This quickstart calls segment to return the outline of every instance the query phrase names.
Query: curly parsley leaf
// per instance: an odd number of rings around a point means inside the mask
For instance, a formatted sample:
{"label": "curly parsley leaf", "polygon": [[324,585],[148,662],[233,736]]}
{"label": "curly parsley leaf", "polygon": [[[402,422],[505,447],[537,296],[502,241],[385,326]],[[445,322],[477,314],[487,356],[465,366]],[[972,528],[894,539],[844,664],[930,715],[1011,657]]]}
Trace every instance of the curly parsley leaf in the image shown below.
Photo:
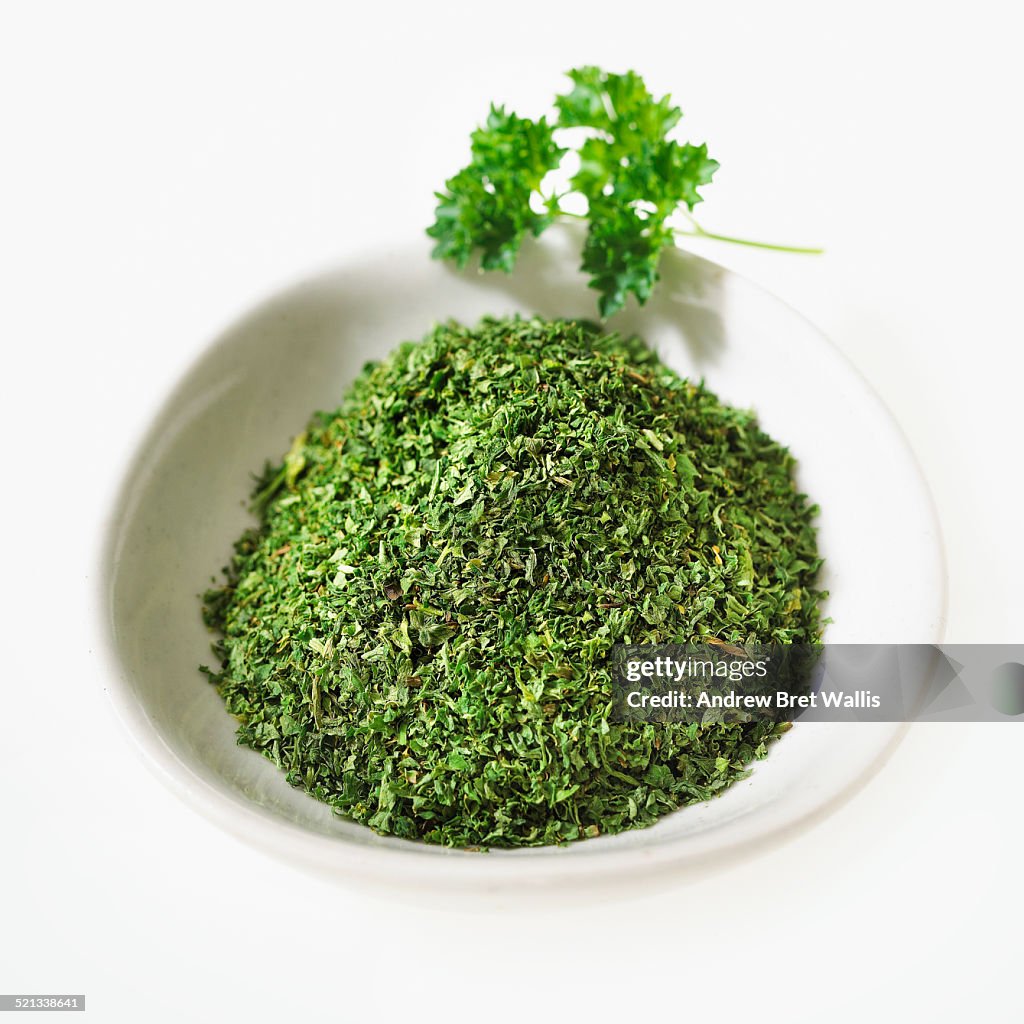
{"label": "curly parsley leaf", "polygon": [[661,222],[642,215],[627,205],[616,202],[613,197],[598,196],[591,203],[589,228],[585,239],[581,269],[590,275],[590,286],[600,292],[599,306],[602,316],[608,316],[624,306],[628,294],[633,294],[641,305],[645,303],[657,280],[657,264],[661,249],[672,241],[672,234]]}
{"label": "curly parsley leaf", "polygon": [[[581,168],[572,180],[573,186],[587,197],[589,225],[582,269],[591,274],[590,286],[601,292],[599,306],[604,317],[621,309],[630,293],[643,305],[658,277],[658,266],[662,249],[675,245],[675,232],[667,221],[683,203],[689,211],[702,199],[697,189],[710,182],[718,163],[707,156],[706,146],[682,145],[672,140],[641,141],[634,151],[625,154],[620,146],[595,137],[581,147]],[[594,252],[600,250],[600,262],[595,265]]]}
{"label": "curly parsley leaf", "polygon": [[437,240],[433,252],[435,258],[451,259],[461,268],[467,264],[475,248],[481,250],[481,266],[485,269],[512,270],[525,235],[538,236],[553,220],[553,212],[536,213],[531,204],[531,196],[537,192],[545,175],[558,166],[566,150],[556,145],[553,138],[553,128],[543,117],[537,121],[526,119],[492,105],[486,124],[471,135],[471,163],[446,182],[444,192],[437,194],[436,220],[427,233]]}
{"label": "curly parsley leaf", "polygon": [[702,199],[697,189],[709,183],[719,163],[708,157],[706,146],[685,145],[666,137],[683,116],[667,95],[656,101],[636,73],[606,74],[596,67],[585,67],[568,73],[574,88],[556,99],[560,127],[587,127],[598,131],[580,146],[580,168],[571,180],[571,187],[587,197],[589,228],[584,247],[582,269],[590,275],[590,286],[600,292],[599,309],[604,317],[621,309],[630,293],[643,305],[657,280],[661,251],[676,240],[668,219],[682,203],[690,210]]}
{"label": "curly parsley leaf", "polygon": [[[573,216],[559,202],[572,192],[586,200],[588,228],[580,266],[600,294],[599,310],[605,318],[622,308],[630,295],[643,305],[657,282],[661,253],[683,234],[787,251],[821,252],[727,237],[703,230],[689,214],[703,198],[699,190],[710,183],[719,163],[708,156],[707,147],[669,138],[683,114],[667,95],[656,100],[637,73],[612,74],[590,65],[568,72],[572,88],[555,99],[557,122],[532,121],[492,106],[486,125],[472,133],[472,162],[445,184],[428,234],[437,240],[432,254],[464,267],[477,249],[484,269],[512,269],[525,236],[537,236],[557,218]],[[541,195],[541,180],[558,168],[567,149],[555,143],[555,132],[583,129],[588,133],[576,147],[580,165],[561,194]],[[670,221],[679,210],[687,214],[688,227],[674,226]]]}
{"label": "curly parsley leaf", "polygon": [[566,73],[574,85],[569,93],[556,97],[555,104],[559,112],[559,125],[566,127],[584,126],[598,129],[624,141],[630,134],[640,138],[664,138],[682,117],[681,109],[672,105],[670,95],[655,101],[639,75],[631,71],[621,74],[609,74],[594,66],[586,66]]}

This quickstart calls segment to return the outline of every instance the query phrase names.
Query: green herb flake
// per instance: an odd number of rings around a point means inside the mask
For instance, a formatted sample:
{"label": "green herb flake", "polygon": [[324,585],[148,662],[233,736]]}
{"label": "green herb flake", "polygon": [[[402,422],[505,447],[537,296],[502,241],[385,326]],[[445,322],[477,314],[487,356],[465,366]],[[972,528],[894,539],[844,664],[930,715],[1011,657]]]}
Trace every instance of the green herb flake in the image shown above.
{"label": "green herb flake", "polygon": [[[268,467],[256,487],[258,524],[239,539],[223,585],[205,594],[204,619],[218,632],[219,668],[205,670],[239,724],[238,739],[281,766],[291,784],[381,833],[456,847],[527,846],[566,842],[651,825],[667,812],[721,793],[785,729],[767,722],[715,724],[613,722],[609,651],[615,643],[812,642],[821,636],[813,506],[794,488],[792,456],[759,429],[752,414],[725,406],[708,389],[677,377],[643,343],[576,322],[486,319],[473,330],[452,322],[363,370],[335,412],[316,414],[279,466]],[[645,107],[643,118],[671,120],[670,111]]]}

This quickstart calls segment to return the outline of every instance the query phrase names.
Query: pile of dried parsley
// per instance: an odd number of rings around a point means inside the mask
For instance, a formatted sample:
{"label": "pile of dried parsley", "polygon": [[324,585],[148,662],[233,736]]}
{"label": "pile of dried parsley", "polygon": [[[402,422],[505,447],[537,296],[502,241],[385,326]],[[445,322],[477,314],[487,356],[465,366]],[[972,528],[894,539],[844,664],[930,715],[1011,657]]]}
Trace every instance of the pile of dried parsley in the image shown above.
{"label": "pile of dried parsley", "polygon": [[709,725],[611,723],[612,686],[606,660],[611,644],[701,641],[812,641],[820,635],[813,509],[793,485],[791,455],[760,430],[751,414],[722,405],[708,390],[679,378],[640,341],[603,333],[583,323],[536,320],[485,320],[473,330],[453,323],[365,368],[336,412],[317,414],[279,467],[268,468],[256,491],[261,524],[240,538],[224,585],[205,594],[205,620],[220,633],[221,670],[208,673],[239,722],[239,739],[285,768],[289,780],[344,815],[385,833],[453,846],[537,846],[648,825],[677,806],[710,798],[736,779],[784,727],[765,722]]}

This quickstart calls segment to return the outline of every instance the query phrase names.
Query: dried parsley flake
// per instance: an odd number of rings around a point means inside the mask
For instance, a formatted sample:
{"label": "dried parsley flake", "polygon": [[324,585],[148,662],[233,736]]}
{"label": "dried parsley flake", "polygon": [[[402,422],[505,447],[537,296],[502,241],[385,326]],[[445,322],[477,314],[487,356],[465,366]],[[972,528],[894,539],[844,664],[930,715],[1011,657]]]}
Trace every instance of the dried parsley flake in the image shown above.
{"label": "dried parsley flake", "polygon": [[488,319],[471,329],[451,322],[364,369],[335,413],[318,413],[278,467],[268,467],[255,492],[260,524],[239,539],[224,585],[205,594],[205,621],[219,632],[220,670],[206,670],[239,723],[239,741],[271,757],[294,785],[379,832],[451,846],[524,846],[554,843],[649,825],[676,807],[710,798],[736,780],[785,727],[763,721],[743,724],[614,723],[607,654],[614,643],[815,641],[820,637],[814,509],[793,485],[791,454],[760,430],[752,414],[723,405],[712,393],[667,369],[644,343],[574,322]]}

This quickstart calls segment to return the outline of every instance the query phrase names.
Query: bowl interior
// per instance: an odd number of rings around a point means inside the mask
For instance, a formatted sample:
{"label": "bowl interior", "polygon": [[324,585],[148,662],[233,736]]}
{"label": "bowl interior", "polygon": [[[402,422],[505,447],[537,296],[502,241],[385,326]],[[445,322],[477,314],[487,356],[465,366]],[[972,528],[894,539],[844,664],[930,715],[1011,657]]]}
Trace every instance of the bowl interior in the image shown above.
{"label": "bowl interior", "polygon": [[[901,732],[891,724],[798,724],[747,779],[714,801],[675,812],[652,828],[557,848],[494,852],[486,858],[385,837],[332,815],[324,806],[289,786],[273,764],[235,742],[234,722],[197,667],[211,662],[211,637],[200,620],[199,599],[250,518],[246,508],[254,472],[282,455],[314,409],[331,409],[359,369],[404,339],[420,337],[438,320],[517,312],[593,318],[594,297],[576,272],[570,234],[554,233],[526,251],[514,276],[457,274],[429,260],[422,244],[319,276],[270,299],[217,339],[170,395],[141,445],[112,512],[105,561],[103,605],[117,683],[113,697],[129,729],[166,781],[222,825],[297,863],[330,873],[355,872],[408,881],[424,871],[435,881],[515,878],[540,885],[616,873],[630,857],[643,856],[652,867],[716,863],[791,832],[840,801],[874,772]],[[945,587],[940,541],[926,488],[900,432],[865,383],[815,329],[782,303],[735,275],[697,257],[672,252],[666,259],[662,284],[647,308],[621,315],[610,326],[643,334],[680,373],[701,378],[727,402],[756,409],[764,428],[798,456],[800,485],[822,508],[819,525],[834,642],[934,642],[940,639]]]}

